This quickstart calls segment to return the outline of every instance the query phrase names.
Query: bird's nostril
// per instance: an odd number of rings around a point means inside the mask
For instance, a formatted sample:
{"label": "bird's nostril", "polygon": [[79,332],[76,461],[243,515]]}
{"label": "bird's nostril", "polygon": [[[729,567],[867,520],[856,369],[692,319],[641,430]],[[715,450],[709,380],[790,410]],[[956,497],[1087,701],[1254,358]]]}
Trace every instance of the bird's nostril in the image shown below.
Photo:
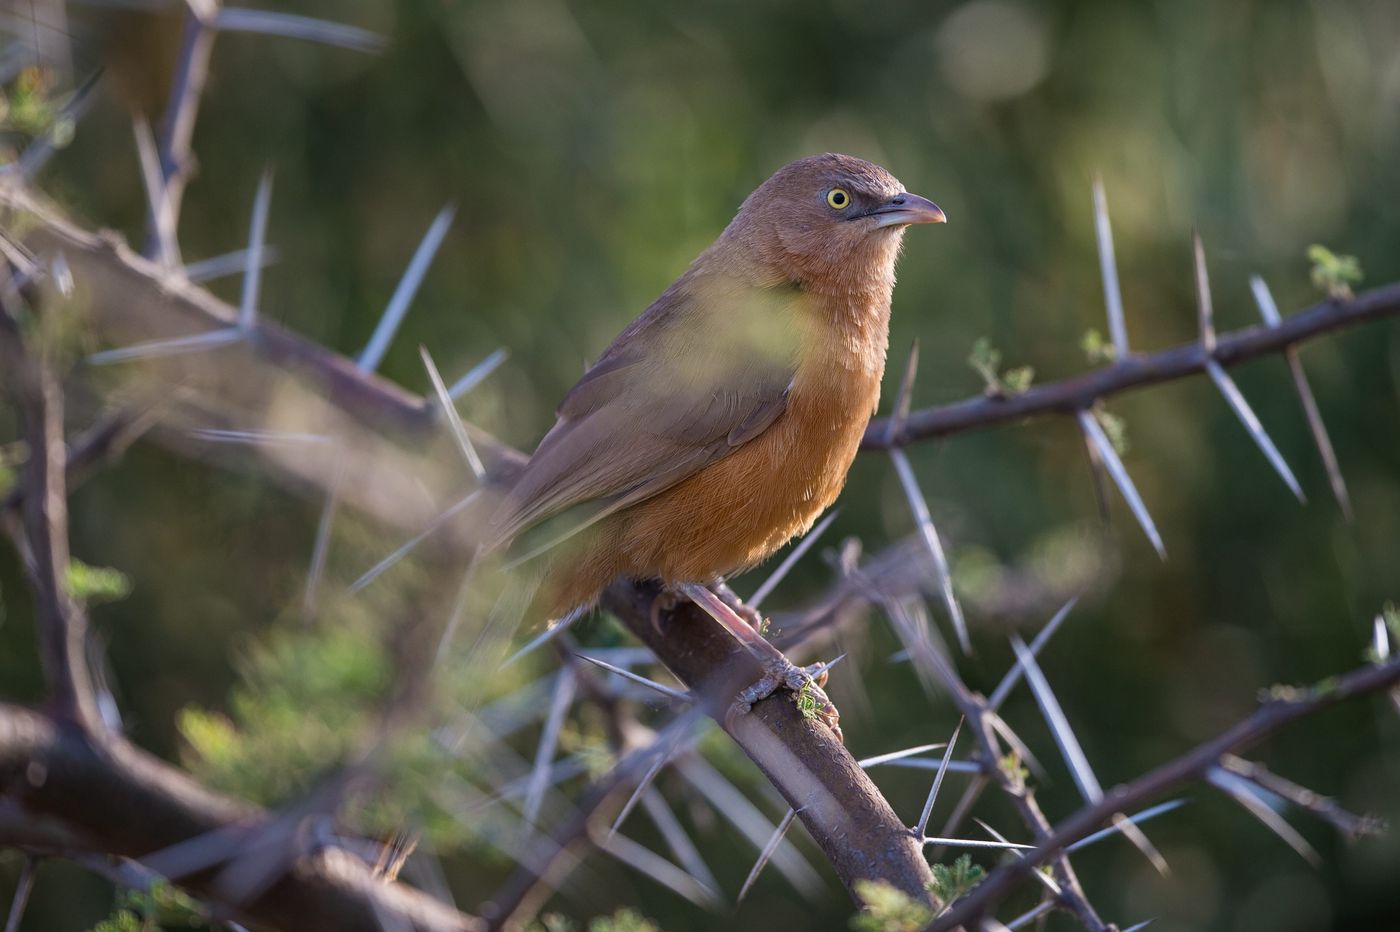
{"label": "bird's nostril", "polygon": [[902,194],[901,196],[894,197],[890,203],[894,205],[900,206],[904,205],[906,200]]}

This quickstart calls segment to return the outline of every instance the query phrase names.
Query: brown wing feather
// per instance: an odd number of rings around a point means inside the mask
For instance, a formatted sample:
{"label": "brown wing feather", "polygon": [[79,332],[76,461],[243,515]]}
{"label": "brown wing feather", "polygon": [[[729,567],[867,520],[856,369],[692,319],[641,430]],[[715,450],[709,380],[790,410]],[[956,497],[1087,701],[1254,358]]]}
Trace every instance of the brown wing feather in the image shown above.
{"label": "brown wing feather", "polygon": [[564,539],[606,515],[657,494],[762,433],[783,411],[796,364],[795,290],[787,288],[755,288],[713,275],[687,274],[623,332],[561,402],[555,427],[546,435],[494,517],[489,547],[506,545],[524,531],[567,511],[571,520],[530,556]]}

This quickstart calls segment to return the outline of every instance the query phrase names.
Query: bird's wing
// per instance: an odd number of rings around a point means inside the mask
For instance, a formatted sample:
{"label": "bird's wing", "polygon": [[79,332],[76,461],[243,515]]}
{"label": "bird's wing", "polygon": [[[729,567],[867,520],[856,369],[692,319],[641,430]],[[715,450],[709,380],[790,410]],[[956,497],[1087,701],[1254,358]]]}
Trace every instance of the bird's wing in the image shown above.
{"label": "bird's wing", "polygon": [[[568,393],[558,409],[558,421],[539,446],[493,518],[488,548],[512,543],[526,560],[613,512],[658,493],[758,436],[784,411],[796,364],[798,334],[794,304],[802,296],[789,287],[756,288],[713,276],[683,278],[619,336],[600,359]],[[528,530],[531,540],[516,540]]]}

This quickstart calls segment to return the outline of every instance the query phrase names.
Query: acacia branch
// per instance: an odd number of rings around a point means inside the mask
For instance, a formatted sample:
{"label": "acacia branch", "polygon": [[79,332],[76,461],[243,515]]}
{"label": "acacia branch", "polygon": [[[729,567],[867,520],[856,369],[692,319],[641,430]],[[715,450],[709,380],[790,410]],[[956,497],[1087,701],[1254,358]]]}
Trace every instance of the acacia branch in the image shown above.
{"label": "acacia branch", "polygon": [[980,395],[957,402],[913,411],[891,436],[888,417],[871,421],[861,445],[861,450],[886,450],[926,440],[1051,414],[1074,414],[1109,396],[1205,372],[1209,359],[1227,367],[1263,356],[1278,354],[1316,337],[1400,314],[1400,282],[1368,290],[1347,301],[1329,300],[1283,319],[1277,327],[1257,326],[1218,335],[1213,353],[1197,341],[1148,354],[1129,356],[1103,368],[1061,380],[1040,384],[1019,395],[997,396]]}
{"label": "acacia branch", "polygon": [[1133,810],[1189,782],[1199,780],[1226,755],[1243,751],[1293,723],[1344,701],[1387,690],[1400,683],[1400,656],[1382,665],[1364,667],[1312,687],[1292,690],[1266,700],[1253,714],[1216,736],[1131,782],[1108,790],[1100,801],[1082,809],[1060,823],[1051,834],[1021,858],[1001,865],[930,927],[930,932],[942,932],[972,925],[1036,867],[1052,859],[1070,845],[1105,826],[1116,814]]}
{"label": "acacia branch", "polygon": [[7,373],[7,387],[17,404],[28,454],[23,475],[22,528],[10,527],[34,592],[41,661],[50,696],[57,711],[87,730],[96,731],[101,723],[86,658],[87,618],[84,606],[68,592],[67,575],[70,560],[67,521],[66,452],[64,443],[62,393],[43,347],[29,348],[8,306],[0,323],[0,356]]}
{"label": "acacia branch", "polygon": [[607,589],[602,602],[682,681],[701,697],[706,713],[719,723],[786,799],[834,867],[843,884],[853,893],[856,880],[884,880],[912,897],[925,900],[932,875],[919,844],[863,770],[829,728],[803,716],[788,694],[780,692],[776,701],[760,701],[750,712],[727,723],[725,714],[737,692],[757,681],[763,672],[756,660],[710,616],[690,602],[660,613],[652,624],[652,607],[661,590],[658,583],[619,583]]}
{"label": "acacia branch", "polygon": [[[921,895],[929,869],[911,836],[842,746],[821,727],[803,719],[790,702],[763,702],[730,733],[796,809],[848,887],[862,877],[885,879],[911,895]],[[870,425],[864,449],[879,449],[1039,415],[1077,411],[1108,395],[1201,372],[1211,357],[1224,366],[1285,350],[1315,336],[1400,313],[1400,283],[1371,290],[1346,303],[1327,302],[1288,318],[1277,328],[1254,328],[1220,336],[1212,357],[1196,344],[1124,359],[1096,372],[1040,386],[1020,396],[996,399],[983,397],[913,413],[888,442],[883,420]],[[109,239],[88,233],[63,219],[56,209],[22,189],[0,186],[0,223],[26,230],[26,242],[43,258],[64,254],[88,303],[97,332],[117,343],[229,328],[237,322],[234,309]],[[179,373],[187,382],[219,390],[218,370],[247,373],[250,364],[270,373],[296,372],[309,377],[330,409],[382,429],[423,437],[435,427],[431,404],[379,377],[359,370],[346,357],[261,320],[244,332],[235,366],[210,364],[208,356]],[[752,680],[749,658],[707,616],[686,606],[660,616],[657,631],[650,622],[653,587],[626,585],[609,590],[605,603],[682,679],[710,698],[721,722],[734,682]],[[1020,815],[1041,842],[1034,855],[997,871],[956,907],[958,917],[989,904],[1035,864],[1055,859],[1067,843],[1090,832],[1140,797],[1115,792],[1053,831],[1028,794],[1011,793]],[[1131,786],[1147,785],[1143,799],[1197,776],[1224,751],[1242,747],[1286,723],[1354,694],[1388,685],[1400,677],[1392,664],[1384,682],[1360,677],[1367,689],[1340,690],[1279,713],[1275,704],[1263,731],[1251,718],[1238,742],[1222,746],[1209,757],[1169,764]],[[424,523],[419,516],[382,503],[402,503],[407,497],[390,495],[346,502],[390,523]],[[1072,892],[1063,902],[1091,926],[1099,921],[1075,886],[1066,861],[1057,862],[1057,876]],[[472,439],[495,467],[520,463],[523,456],[479,432]],[[985,756],[998,746],[975,696],[963,696],[961,704],[979,719],[979,744]],[[257,428],[262,407],[250,403],[234,426]],[[316,474],[303,472],[295,480],[316,483]],[[673,623],[685,631],[665,638]],[[994,760],[983,763],[994,780]]]}
{"label": "acacia branch", "polygon": [[[255,832],[272,818],[259,808],[210,792],[184,773],[119,739],[98,739],[39,713],[0,703],[0,792],[12,805],[0,812],[0,842],[29,848],[46,843],[60,845],[59,856],[73,849],[138,858],[186,840],[235,827]],[[483,927],[477,919],[462,914],[411,888],[376,877],[367,865],[341,848],[327,848],[299,860],[256,899],[242,903],[221,903],[247,921],[288,929],[378,932],[387,927],[427,932],[475,932]],[[181,878],[180,884],[206,900],[220,902],[212,871]]]}

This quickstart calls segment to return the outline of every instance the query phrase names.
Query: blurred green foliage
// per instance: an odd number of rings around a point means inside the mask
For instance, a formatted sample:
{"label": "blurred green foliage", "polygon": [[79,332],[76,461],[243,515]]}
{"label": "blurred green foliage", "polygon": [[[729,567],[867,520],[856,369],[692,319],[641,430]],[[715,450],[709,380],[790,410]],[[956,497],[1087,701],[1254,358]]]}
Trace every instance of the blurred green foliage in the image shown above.
{"label": "blurred green foliage", "polygon": [[127,889],[119,892],[112,914],[92,927],[91,932],[157,932],[180,929],[210,929],[211,925],[199,906],[175,887],[163,881],[156,881],[146,890]]}
{"label": "blurred green foliage", "polygon": [[1363,279],[1363,273],[1356,256],[1338,256],[1321,244],[1314,244],[1308,247],[1307,255],[1312,265],[1310,276],[1314,286],[1323,291],[1330,297],[1344,300],[1353,297],[1352,286],[1359,284]]}
{"label": "blurred green foliage", "polygon": [[850,920],[850,928],[858,932],[917,932],[929,923],[935,915],[926,903],[917,902],[907,895],[887,883],[870,881],[859,881],[855,888],[863,908]]}
{"label": "blurred green foliage", "polygon": [[[269,236],[281,258],[263,277],[262,313],[341,352],[359,351],[434,212],[455,202],[459,216],[381,371],[414,391],[428,389],[415,347],[429,346],[448,380],[503,345],[512,361],[462,403],[464,416],[523,448],[535,443],[581,368],[720,231],[744,196],[783,161],[828,149],[871,158],[946,209],[948,225],[910,231],[895,296],[892,356],[921,341],[915,407],[974,396],[985,386],[964,360],[979,339],[1051,381],[1107,360],[1103,323],[1089,183],[1101,173],[1111,209],[1131,346],[1143,351],[1196,339],[1189,235],[1199,228],[1206,243],[1221,330],[1257,323],[1246,279],[1262,273],[1286,313],[1314,303],[1322,290],[1352,285],[1350,257],[1375,285],[1400,279],[1400,8],[1388,0],[1115,3],[1108,0],[764,3],[298,0],[281,7],[381,31],[392,41],[378,57],[240,33],[220,37],[194,141],[199,165],[182,214],[181,247],[190,261],[242,247],[252,194],[264,164],[278,169]],[[1233,373],[1310,494],[1299,509],[1204,378],[1115,398],[1112,419],[1133,435],[1124,459],[1161,530],[1171,559],[1160,563],[1111,489],[1109,534],[1103,539],[1081,438],[1063,419],[963,436],[910,451],[968,603],[978,653],[959,662],[971,686],[988,691],[1012,661],[1003,629],[1038,626],[1074,591],[1088,592],[1041,661],[1106,786],[1156,765],[1247,713],[1271,682],[1315,682],[1358,661],[1378,607],[1399,590],[1393,547],[1400,533],[1400,338],[1384,323],[1310,344],[1303,357],[1356,504],[1354,526],[1339,517],[1283,365],[1263,359]],[[395,686],[384,644],[396,601],[333,600],[311,627],[296,617],[321,503],[143,444],[73,496],[74,554],[132,580],[127,598],[92,610],[131,737],[223,789],[271,803],[294,799],[373,734],[379,700]],[[1088,892],[1107,918],[1166,930],[1387,929],[1400,915],[1397,836],[1347,845],[1323,825],[1289,814],[1326,863],[1316,872],[1224,798],[1193,790],[1190,804],[1146,828],[1174,868],[1166,880],[1119,842],[1103,842],[1075,858]],[[129,122],[133,110],[159,118],[181,35],[178,15],[71,5],[76,74],[106,68],[97,103],[40,180],[81,221],[143,240],[146,208]],[[499,852],[520,830],[481,801],[500,774],[482,774],[468,744],[449,755],[454,713],[483,704],[464,656],[449,663],[424,736],[393,749],[389,790],[350,808],[362,831],[412,827],[444,851],[447,880],[468,910],[488,898],[510,869]],[[1257,750],[1274,771],[1400,823],[1400,723],[1380,701],[1336,709]],[[833,673],[831,690],[857,755],[947,738],[957,716],[902,666],[884,665],[898,645],[875,616],[855,657]],[[884,458],[857,460],[830,540],[857,535],[871,552],[911,532],[912,519]],[[632,905],[669,929],[714,924],[648,880],[594,856],[587,867],[606,880],[569,889],[549,908],[578,917]],[[805,899],[769,870],[731,921],[740,928],[846,928],[852,908],[844,891]],[[41,696],[29,607],[17,564],[0,554],[0,680],[6,700]],[[756,853],[678,783],[660,783],[727,891],[737,890]],[[1052,820],[1080,805],[1028,694],[1018,689],[1004,712],[1050,772],[1035,785]],[[40,876],[25,929],[89,928],[111,903]],[[331,551],[326,588],[340,587],[401,541],[347,520]],[[890,770],[877,778],[899,813],[914,815],[928,789],[924,773]],[[815,554],[780,588],[769,607],[799,606],[831,577]],[[611,757],[600,721],[584,716],[565,735],[593,772]],[[701,746],[755,795],[763,781],[718,739]],[[982,815],[1017,841],[1015,814],[989,796]],[[526,729],[509,740],[527,763],[538,731]],[[662,840],[635,816],[625,829],[658,849]],[[616,629],[592,622],[580,639],[612,642]],[[0,443],[16,437],[10,411],[0,408]],[[1333,263],[1307,257],[1313,243],[1327,243]],[[237,279],[211,285],[236,301]],[[0,870],[0,902],[15,872]],[[72,88],[47,87],[50,106]]]}

